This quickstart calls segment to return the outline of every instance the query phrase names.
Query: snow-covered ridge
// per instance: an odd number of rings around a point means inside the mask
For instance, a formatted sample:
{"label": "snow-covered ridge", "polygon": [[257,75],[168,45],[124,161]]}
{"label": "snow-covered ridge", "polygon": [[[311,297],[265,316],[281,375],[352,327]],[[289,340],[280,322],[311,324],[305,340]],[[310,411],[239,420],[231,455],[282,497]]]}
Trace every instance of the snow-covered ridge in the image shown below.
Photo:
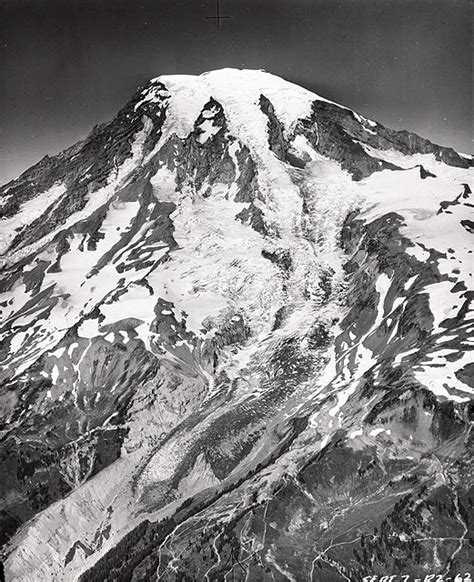
{"label": "snow-covered ridge", "polygon": [[[237,128],[246,122],[256,121],[259,99],[262,94],[268,98],[274,107],[277,116],[289,133],[296,121],[307,117],[311,112],[312,102],[317,101],[327,102],[352,112],[349,108],[325,98],[278,76],[262,70],[224,68],[196,75],[161,75],[152,79],[142,92],[141,97],[135,106],[136,109],[143,103],[159,101],[165,93],[156,85],[163,84],[168,88],[172,99],[168,113],[169,125],[174,127],[174,133],[184,138],[191,130],[194,122],[206,102],[212,97],[221,102],[223,106],[227,106]],[[353,112],[359,122],[375,127],[375,122]],[[248,117],[250,105],[254,116]],[[252,130],[251,126],[246,126],[247,131]],[[241,119],[239,124],[238,118],[240,114]]]}

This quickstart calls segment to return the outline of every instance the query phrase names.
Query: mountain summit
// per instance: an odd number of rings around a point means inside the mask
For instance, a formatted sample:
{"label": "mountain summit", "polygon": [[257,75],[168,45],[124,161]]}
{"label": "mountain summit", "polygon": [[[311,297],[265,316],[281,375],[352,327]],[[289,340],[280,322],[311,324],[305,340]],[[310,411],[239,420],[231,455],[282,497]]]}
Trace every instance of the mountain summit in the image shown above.
{"label": "mountain summit", "polygon": [[7,581],[28,582],[285,580],[358,581],[369,575],[463,574],[470,569],[467,539],[469,512],[469,404],[473,394],[472,333],[472,158],[405,131],[395,131],[271,74],[260,71],[226,69],[197,76],[159,76],[140,89],[111,122],[96,127],[84,141],[40,162],[0,189],[2,277],[0,371],[2,378],[0,451],[2,544]]}

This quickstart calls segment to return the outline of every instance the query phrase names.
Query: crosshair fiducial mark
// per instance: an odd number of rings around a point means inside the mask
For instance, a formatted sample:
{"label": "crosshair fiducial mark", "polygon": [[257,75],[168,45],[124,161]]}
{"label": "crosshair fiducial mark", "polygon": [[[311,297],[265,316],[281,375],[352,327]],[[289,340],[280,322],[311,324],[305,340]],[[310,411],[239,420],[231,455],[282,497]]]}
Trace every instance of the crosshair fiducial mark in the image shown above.
{"label": "crosshair fiducial mark", "polygon": [[222,16],[220,13],[220,4],[219,0],[216,0],[216,11],[215,15],[211,16],[207,16],[206,19],[215,20],[218,28],[220,28],[220,26],[221,20],[229,19],[232,17],[228,16]]}

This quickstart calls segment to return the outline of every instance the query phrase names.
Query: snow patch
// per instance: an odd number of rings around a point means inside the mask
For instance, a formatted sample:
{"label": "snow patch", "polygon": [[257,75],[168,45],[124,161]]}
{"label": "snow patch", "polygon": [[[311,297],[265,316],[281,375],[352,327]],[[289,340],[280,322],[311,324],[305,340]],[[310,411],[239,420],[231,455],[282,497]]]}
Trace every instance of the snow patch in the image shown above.
{"label": "snow patch", "polygon": [[65,184],[57,183],[47,190],[38,194],[34,197],[21,205],[19,210],[13,217],[0,219],[0,254],[5,253],[13,240],[20,230],[26,226],[33,223],[37,219],[46,211],[49,206],[61,198],[61,196],[65,193],[67,188]]}

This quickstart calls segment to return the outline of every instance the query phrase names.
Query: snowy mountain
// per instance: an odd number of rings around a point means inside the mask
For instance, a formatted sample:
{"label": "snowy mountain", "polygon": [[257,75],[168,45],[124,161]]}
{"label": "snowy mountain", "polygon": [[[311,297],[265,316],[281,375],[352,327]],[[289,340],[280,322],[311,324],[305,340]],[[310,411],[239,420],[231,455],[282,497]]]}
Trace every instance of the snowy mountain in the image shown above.
{"label": "snowy mountain", "polygon": [[2,379],[1,418],[1,526],[5,573],[8,581],[280,580],[357,581],[368,575],[462,574],[469,571],[470,456],[469,407],[474,387],[472,285],[472,158],[405,131],[394,131],[266,72],[227,69],[196,76],[160,76],[138,91],[112,122],[94,128],[89,137],[54,157],[47,157],[0,190],[2,263],[0,371]]}

